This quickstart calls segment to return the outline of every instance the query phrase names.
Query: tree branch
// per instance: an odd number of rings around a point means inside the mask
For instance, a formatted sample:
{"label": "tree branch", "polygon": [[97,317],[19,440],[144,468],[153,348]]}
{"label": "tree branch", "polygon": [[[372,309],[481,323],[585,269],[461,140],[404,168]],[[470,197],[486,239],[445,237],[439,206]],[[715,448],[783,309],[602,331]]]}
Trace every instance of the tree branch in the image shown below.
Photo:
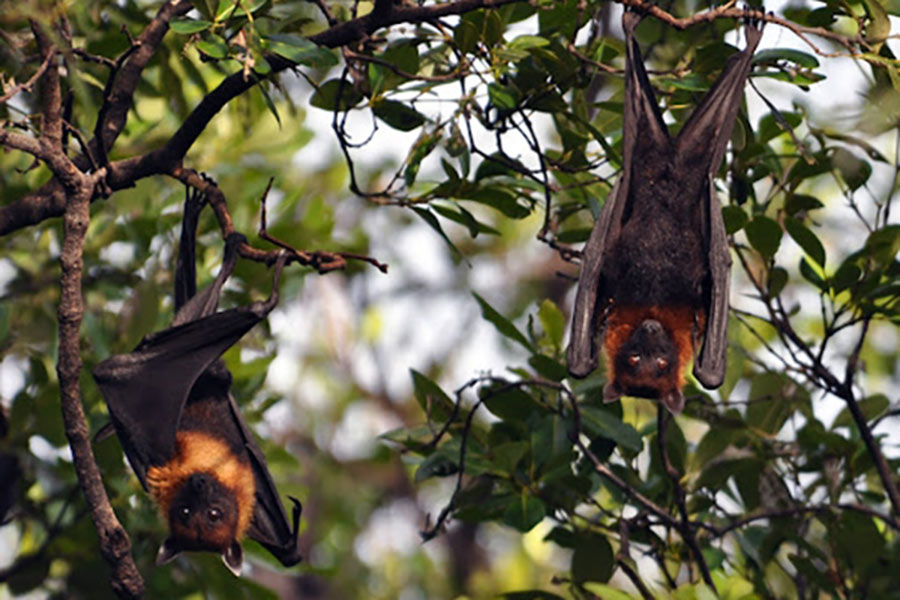
{"label": "tree branch", "polygon": [[100,551],[112,570],[111,581],[113,589],[120,598],[141,598],[145,586],[131,555],[131,544],[126,532],[118,521],[109,502],[91,446],[89,433],[83,408],[79,379],[82,368],[80,349],[80,328],[84,310],[81,283],[83,271],[83,245],[90,219],[89,208],[95,183],[104,174],[101,170],[90,177],[83,177],[80,186],[72,191],[63,219],[64,238],[60,259],[61,270],[60,285],[61,292],[58,310],[59,336],[57,369],[60,387],[62,413],[66,433],[73,456],[75,470],[100,541]]}
{"label": "tree branch", "polygon": [[667,429],[670,416],[667,410],[659,403],[657,409],[658,414],[657,425],[657,441],[664,468],[672,483],[675,501],[678,508],[681,520],[677,529],[693,555],[698,565],[704,582],[716,593],[716,587],[711,575],[709,568],[695,535],[695,526],[691,521],[687,508],[685,491],[679,480],[679,473],[672,464],[667,450]]}

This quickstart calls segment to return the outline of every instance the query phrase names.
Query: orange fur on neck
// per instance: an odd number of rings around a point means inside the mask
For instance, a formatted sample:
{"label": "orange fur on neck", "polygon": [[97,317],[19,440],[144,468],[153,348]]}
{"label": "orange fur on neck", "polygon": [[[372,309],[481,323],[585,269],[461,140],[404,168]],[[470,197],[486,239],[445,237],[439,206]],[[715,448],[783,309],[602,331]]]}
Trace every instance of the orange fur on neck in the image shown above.
{"label": "orange fur on neck", "polygon": [[235,494],[239,508],[238,525],[236,539],[242,538],[249,527],[255,504],[255,481],[252,468],[246,460],[242,460],[234,454],[228,444],[200,431],[187,431],[183,430],[176,433],[176,454],[169,462],[161,466],[152,466],[147,471],[146,479],[151,494],[158,504],[164,517],[167,518],[171,502],[182,484],[192,475],[199,472],[204,472],[212,476]]}
{"label": "orange fur on neck", "polygon": [[703,331],[705,323],[703,310],[695,310],[687,306],[671,307],[647,306],[616,306],[610,312],[607,318],[604,340],[604,348],[606,353],[608,370],[608,381],[616,381],[615,357],[636,328],[646,319],[655,319],[662,325],[672,338],[677,349],[676,384],[679,390],[684,384],[684,373],[694,354],[692,331],[696,325],[698,331]]}

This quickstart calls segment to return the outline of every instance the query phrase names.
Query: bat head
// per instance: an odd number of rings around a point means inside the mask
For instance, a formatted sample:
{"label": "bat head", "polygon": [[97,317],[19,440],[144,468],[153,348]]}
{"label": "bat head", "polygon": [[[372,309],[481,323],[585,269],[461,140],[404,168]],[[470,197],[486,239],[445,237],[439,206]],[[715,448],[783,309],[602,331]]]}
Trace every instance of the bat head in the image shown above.
{"label": "bat head", "polygon": [[684,404],[684,398],[679,385],[679,349],[670,332],[657,319],[647,318],[640,322],[618,348],[612,359],[613,363],[612,380],[604,389],[604,401],[609,402],[616,401],[623,395],[628,395],[660,400],[674,413],[680,413]]}
{"label": "bat head", "polygon": [[235,575],[239,575],[242,567],[243,554],[239,539],[240,510],[237,496],[231,489],[219,482],[215,476],[204,472],[197,472],[184,479],[173,495],[166,514],[169,525],[170,535],[163,544],[157,557],[157,563],[162,564],[171,560],[183,551],[211,551],[220,553],[225,564]]}

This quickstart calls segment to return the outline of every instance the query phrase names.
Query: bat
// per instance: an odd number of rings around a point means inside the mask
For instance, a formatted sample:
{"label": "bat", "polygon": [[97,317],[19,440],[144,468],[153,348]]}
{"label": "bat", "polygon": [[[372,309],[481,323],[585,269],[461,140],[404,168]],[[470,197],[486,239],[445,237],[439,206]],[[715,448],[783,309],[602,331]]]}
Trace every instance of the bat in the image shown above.
{"label": "bat", "polygon": [[242,538],[246,536],[259,542],[286,567],[301,561],[297,543],[301,506],[293,496],[293,524],[289,522],[263,455],[230,392],[231,376],[220,356],[272,310],[278,301],[278,283],[287,255],[282,253],[275,265],[272,293],[267,300],[216,313],[220,291],[236,265],[238,247],[246,238],[236,233],[226,239],[224,261],[218,276],[209,287],[196,294],[194,254],[197,221],[204,202],[202,195],[187,195],[175,281],[176,315],[170,328],[146,336],[132,353],[113,356],[98,364],[92,373],[108,406],[112,422],[126,456],[143,488],[153,497],[169,527],[169,535],[159,549],[157,564],[168,562],[184,551],[217,551],[230,570],[239,576],[243,561]]}
{"label": "bat", "polygon": [[627,10],[622,17],[626,38],[625,94],[623,121],[623,169],[596,222],[583,251],[583,263],[577,289],[567,359],[570,374],[584,378],[598,365],[598,339],[601,333],[609,371],[603,399],[611,403],[625,394],[659,400],[673,413],[680,414],[685,402],[682,390],[687,365],[694,358],[694,376],[707,388],[718,388],[725,377],[729,286],[731,259],[713,178],[722,162],[749,75],[753,53],[762,35],[759,23],[746,24],[747,48],[729,59],[724,70],[675,137],[669,135],[648,78],[634,32],[642,16]]}

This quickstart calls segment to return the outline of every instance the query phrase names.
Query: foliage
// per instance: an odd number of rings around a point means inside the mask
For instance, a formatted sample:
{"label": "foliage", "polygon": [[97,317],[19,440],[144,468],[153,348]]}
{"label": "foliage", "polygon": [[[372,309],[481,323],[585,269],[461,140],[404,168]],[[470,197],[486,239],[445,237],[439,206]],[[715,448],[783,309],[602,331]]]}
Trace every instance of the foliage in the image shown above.
{"label": "foliage", "polygon": [[[689,385],[684,415],[673,420],[647,400],[602,403],[603,370],[582,381],[569,379],[565,365],[566,324],[578,253],[621,165],[622,48],[614,4],[589,1],[467,3],[168,1],[170,31],[157,43],[123,105],[114,94],[148,45],[133,40],[159,19],[158,6],[135,1],[62,4],[26,0],[0,13],[2,79],[0,183],[0,298],[0,457],[14,456],[21,470],[17,486],[0,490],[16,502],[0,535],[14,551],[0,555],[0,593],[94,598],[112,595],[60,417],[58,262],[65,234],[52,218],[64,213],[50,201],[54,163],[10,137],[45,138],[47,73],[32,26],[61,49],[49,68],[62,78],[66,153],[86,173],[107,172],[97,189],[84,248],[81,389],[91,434],[108,420],[89,368],[171,322],[172,266],[188,169],[210,174],[235,229],[255,239],[260,202],[273,176],[267,233],[297,248],[340,249],[347,271],[315,279],[320,263],[288,269],[281,296],[295,299],[226,357],[240,402],[258,432],[280,491],[304,499],[306,564],[284,572],[251,543],[252,576],[236,580],[210,556],[194,555],[165,568],[152,566],[163,525],[110,438],[92,444],[112,506],[129,536],[149,597],[405,598],[410,597],[602,598],[894,597],[900,558],[896,458],[889,426],[897,414],[900,226],[890,208],[897,191],[898,77],[890,30],[897,3],[794,3],[768,18],[774,40],[797,32],[813,43],[802,50],[763,43],[721,180],[724,217],[736,256],[728,376],[717,392]],[[638,29],[669,121],[677,128],[724,65],[739,9],[725,5],[708,12],[677,2]],[[851,55],[866,75],[860,103],[823,118],[816,111],[851,99],[829,97],[834,54]],[[224,303],[238,306],[267,293],[270,278],[261,265],[242,260]],[[211,280],[221,256],[223,223],[205,214],[201,223],[200,282]],[[126,107],[120,133],[86,151],[115,121],[116,106]],[[387,278],[353,256],[371,255],[392,265]],[[489,337],[496,352],[478,347]]]}

